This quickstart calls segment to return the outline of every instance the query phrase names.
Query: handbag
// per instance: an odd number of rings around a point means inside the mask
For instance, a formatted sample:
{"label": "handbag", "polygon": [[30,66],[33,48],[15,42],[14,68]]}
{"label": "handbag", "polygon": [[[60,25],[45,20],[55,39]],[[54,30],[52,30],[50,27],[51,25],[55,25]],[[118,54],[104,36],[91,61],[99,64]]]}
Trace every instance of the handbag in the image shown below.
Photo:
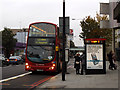
{"label": "handbag", "polygon": [[76,60],[76,64],[79,64],[78,60],[77,62]]}

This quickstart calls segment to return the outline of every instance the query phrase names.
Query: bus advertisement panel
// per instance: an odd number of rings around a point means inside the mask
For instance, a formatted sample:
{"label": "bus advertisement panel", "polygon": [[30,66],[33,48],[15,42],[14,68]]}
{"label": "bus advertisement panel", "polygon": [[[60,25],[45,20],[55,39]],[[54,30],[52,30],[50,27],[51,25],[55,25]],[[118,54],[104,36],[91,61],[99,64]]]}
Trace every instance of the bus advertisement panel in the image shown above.
{"label": "bus advertisement panel", "polygon": [[87,44],[86,47],[87,61],[86,59],[87,65],[87,69],[103,69],[103,44]]}

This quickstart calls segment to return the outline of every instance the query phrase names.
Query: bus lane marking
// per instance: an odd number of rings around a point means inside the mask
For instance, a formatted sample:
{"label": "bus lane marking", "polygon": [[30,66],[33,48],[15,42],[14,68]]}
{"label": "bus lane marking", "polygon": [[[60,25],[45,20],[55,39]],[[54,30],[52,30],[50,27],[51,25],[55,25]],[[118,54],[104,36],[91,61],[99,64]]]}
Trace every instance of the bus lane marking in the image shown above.
{"label": "bus lane marking", "polygon": [[0,83],[0,85],[11,85],[8,83]]}
{"label": "bus lane marking", "polygon": [[28,89],[26,90],[30,90],[34,88],[43,83],[47,81],[53,77],[55,76],[50,76],[48,77],[43,79],[38,81],[39,82],[36,82],[30,85],[24,85],[27,86],[32,86]]}
{"label": "bus lane marking", "polygon": [[33,72],[30,72],[26,73],[19,75],[11,77],[6,79],[0,80],[0,83],[14,79],[25,76],[26,75],[31,74]]}

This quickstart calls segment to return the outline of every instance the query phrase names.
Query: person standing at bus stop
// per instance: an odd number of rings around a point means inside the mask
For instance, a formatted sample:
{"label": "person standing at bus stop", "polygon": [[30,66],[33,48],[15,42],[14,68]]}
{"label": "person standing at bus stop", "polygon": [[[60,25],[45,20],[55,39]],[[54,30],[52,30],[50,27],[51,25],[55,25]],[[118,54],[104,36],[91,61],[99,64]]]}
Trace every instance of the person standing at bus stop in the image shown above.
{"label": "person standing at bus stop", "polygon": [[82,67],[81,71],[81,75],[83,75],[83,73],[85,70],[85,52],[83,52],[83,55],[82,53],[81,58]]}
{"label": "person standing at bus stop", "polygon": [[80,54],[78,54],[73,58],[75,58],[74,67],[75,69],[76,67],[76,74],[80,74],[79,71],[80,67],[80,63],[81,59],[80,58]]}
{"label": "person standing at bus stop", "polygon": [[115,63],[114,64],[115,58],[115,56],[113,51],[110,51],[109,54],[107,54],[110,65],[109,64],[109,69],[113,70],[114,68],[116,71],[117,67]]}

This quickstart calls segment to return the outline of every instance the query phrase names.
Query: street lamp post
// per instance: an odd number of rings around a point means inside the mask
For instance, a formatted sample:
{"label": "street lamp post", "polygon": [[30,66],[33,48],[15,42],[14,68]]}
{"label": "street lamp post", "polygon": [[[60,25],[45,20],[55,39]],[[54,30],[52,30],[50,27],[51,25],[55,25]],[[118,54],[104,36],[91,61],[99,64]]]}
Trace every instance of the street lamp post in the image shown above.
{"label": "street lamp post", "polygon": [[65,68],[66,70],[65,63],[65,43],[66,39],[65,34],[65,0],[63,0],[63,53],[62,57],[63,55],[62,66],[62,81],[65,81]]}
{"label": "street lamp post", "polygon": [[24,27],[23,31],[24,29],[24,43],[25,45],[26,35],[26,29]]}

